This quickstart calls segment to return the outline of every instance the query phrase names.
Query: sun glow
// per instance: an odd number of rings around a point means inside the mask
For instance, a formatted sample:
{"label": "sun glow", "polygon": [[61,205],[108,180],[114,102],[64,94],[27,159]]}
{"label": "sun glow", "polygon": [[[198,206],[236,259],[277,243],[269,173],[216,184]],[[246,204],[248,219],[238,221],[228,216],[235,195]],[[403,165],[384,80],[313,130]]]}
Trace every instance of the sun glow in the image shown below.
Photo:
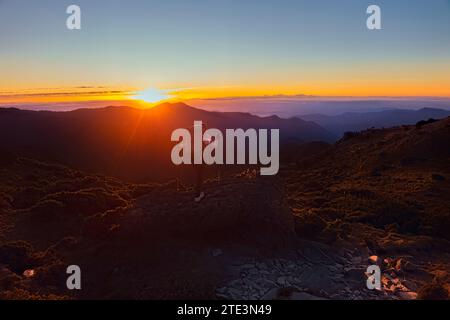
{"label": "sun glow", "polygon": [[135,100],[137,100],[153,104],[168,100],[172,98],[172,96],[169,91],[170,90],[162,90],[154,88],[151,88],[139,91],[138,91],[136,95],[132,97]]}

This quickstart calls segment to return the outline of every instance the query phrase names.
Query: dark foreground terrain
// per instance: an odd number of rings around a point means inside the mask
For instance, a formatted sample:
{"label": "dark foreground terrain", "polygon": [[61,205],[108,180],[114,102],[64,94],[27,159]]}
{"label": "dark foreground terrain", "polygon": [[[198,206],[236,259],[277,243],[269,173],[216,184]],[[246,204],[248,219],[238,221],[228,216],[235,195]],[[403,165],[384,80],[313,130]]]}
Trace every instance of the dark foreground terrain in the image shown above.
{"label": "dark foreground terrain", "polygon": [[[0,299],[336,299],[447,299],[450,286],[450,118],[437,122],[350,134],[335,144],[317,143],[290,146],[283,156],[283,168],[276,178],[257,177],[252,169],[210,180],[206,184],[207,196],[200,204],[194,203],[192,190],[178,181],[161,184],[135,184],[102,175],[96,175],[6,152],[0,153]],[[366,269],[369,264],[379,264],[383,272],[383,291],[366,290]],[[66,287],[66,268],[74,263],[82,269],[82,291],[69,291]]]}

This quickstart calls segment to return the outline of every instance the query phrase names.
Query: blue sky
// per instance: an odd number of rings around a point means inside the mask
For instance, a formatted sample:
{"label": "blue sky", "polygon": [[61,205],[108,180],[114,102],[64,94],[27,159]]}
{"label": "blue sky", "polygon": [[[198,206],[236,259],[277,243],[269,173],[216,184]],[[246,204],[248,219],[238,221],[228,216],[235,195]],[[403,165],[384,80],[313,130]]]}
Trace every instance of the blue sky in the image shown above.
{"label": "blue sky", "polygon": [[[178,88],[243,88],[275,88],[281,92],[291,93],[298,88],[298,93],[337,92],[359,86],[373,86],[374,93],[384,94],[381,82],[386,78],[390,86],[398,85],[399,91],[417,87],[423,83],[425,94],[432,86],[443,87],[450,83],[447,73],[450,69],[450,2],[446,0],[417,1],[395,0],[384,1],[344,0],[320,0],[312,1],[290,0],[80,0],[62,0],[0,0],[0,69],[9,77],[1,77],[0,88],[7,90],[50,87],[93,86],[121,87],[143,89],[148,87],[165,89]],[[70,31],[65,28],[66,6],[76,4],[82,8],[82,31]],[[383,31],[369,31],[366,27],[366,8],[370,3],[381,6]]]}

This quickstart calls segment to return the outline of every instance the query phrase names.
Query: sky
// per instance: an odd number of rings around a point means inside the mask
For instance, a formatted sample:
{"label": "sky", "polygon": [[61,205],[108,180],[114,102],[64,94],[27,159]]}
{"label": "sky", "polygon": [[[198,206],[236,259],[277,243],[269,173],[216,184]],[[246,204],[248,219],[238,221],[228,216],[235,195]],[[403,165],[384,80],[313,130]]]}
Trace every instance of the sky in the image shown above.
{"label": "sky", "polygon": [[[135,101],[144,100],[154,102],[168,98],[183,100],[234,97],[283,95],[348,96],[417,96],[450,97],[450,0],[317,0],[313,1],[289,0],[41,0],[0,0],[0,104],[106,101]],[[67,30],[66,25],[66,8],[72,4],[80,5],[82,15],[82,30]],[[371,4],[380,5],[382,15],[382,30],[368,30],[366,26],[367,8]]]}

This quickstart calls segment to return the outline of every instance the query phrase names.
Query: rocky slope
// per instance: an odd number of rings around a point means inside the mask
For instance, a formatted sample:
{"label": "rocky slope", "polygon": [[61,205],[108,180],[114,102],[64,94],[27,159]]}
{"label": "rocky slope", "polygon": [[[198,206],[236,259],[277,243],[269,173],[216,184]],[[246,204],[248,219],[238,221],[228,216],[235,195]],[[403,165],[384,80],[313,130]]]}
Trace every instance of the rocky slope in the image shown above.
{"label": "rocky slope", "polygon": [[[251,169],[208,181],[206,185],[207,197],[199,204],[194,202],[192,189],[176,181],[163,184],[134,184],[101,175],[89,174],[60,165],[54,165],[5,153],[0,155],[0,299],[117,299],[121,298],[144,299],[382,299],[448,298],[450,255],[448,238],[450,171],[448,163],[450,119],[434,123],[383,130],[372,130],[346,137],[335,145],[317,144],[293,148],[277,178],[258,177]],[[71,264],[78,264],[83,270],[83,291],[67,291],[65,268]],[[371,264],[379,264],[383,272],[383,291],[371,291],[366,288],[366,267]]]}
{"label": "rocky slope", "polygon": [[323,152],[310,157],[306,155],[298,159],[297,163],[283,172],[286,183],[288,201],[296,217],[296,231],[300,236],[339,247],[352,247],[354,260],[366,264],[367,257],[374,256],[375,263],[380,264],[385,272],[385,292],[394,293],[398,296],[404,296],[403,282],[409,284],[410,296],[415,297],[418,288],[428,283],[448,287],[449,256],[448,243],[450,227],[450,199],[448,195],[450,191],[450,118],[441,121],[381,130],[370,130],[348,136],[330,148],[324,148]]}

